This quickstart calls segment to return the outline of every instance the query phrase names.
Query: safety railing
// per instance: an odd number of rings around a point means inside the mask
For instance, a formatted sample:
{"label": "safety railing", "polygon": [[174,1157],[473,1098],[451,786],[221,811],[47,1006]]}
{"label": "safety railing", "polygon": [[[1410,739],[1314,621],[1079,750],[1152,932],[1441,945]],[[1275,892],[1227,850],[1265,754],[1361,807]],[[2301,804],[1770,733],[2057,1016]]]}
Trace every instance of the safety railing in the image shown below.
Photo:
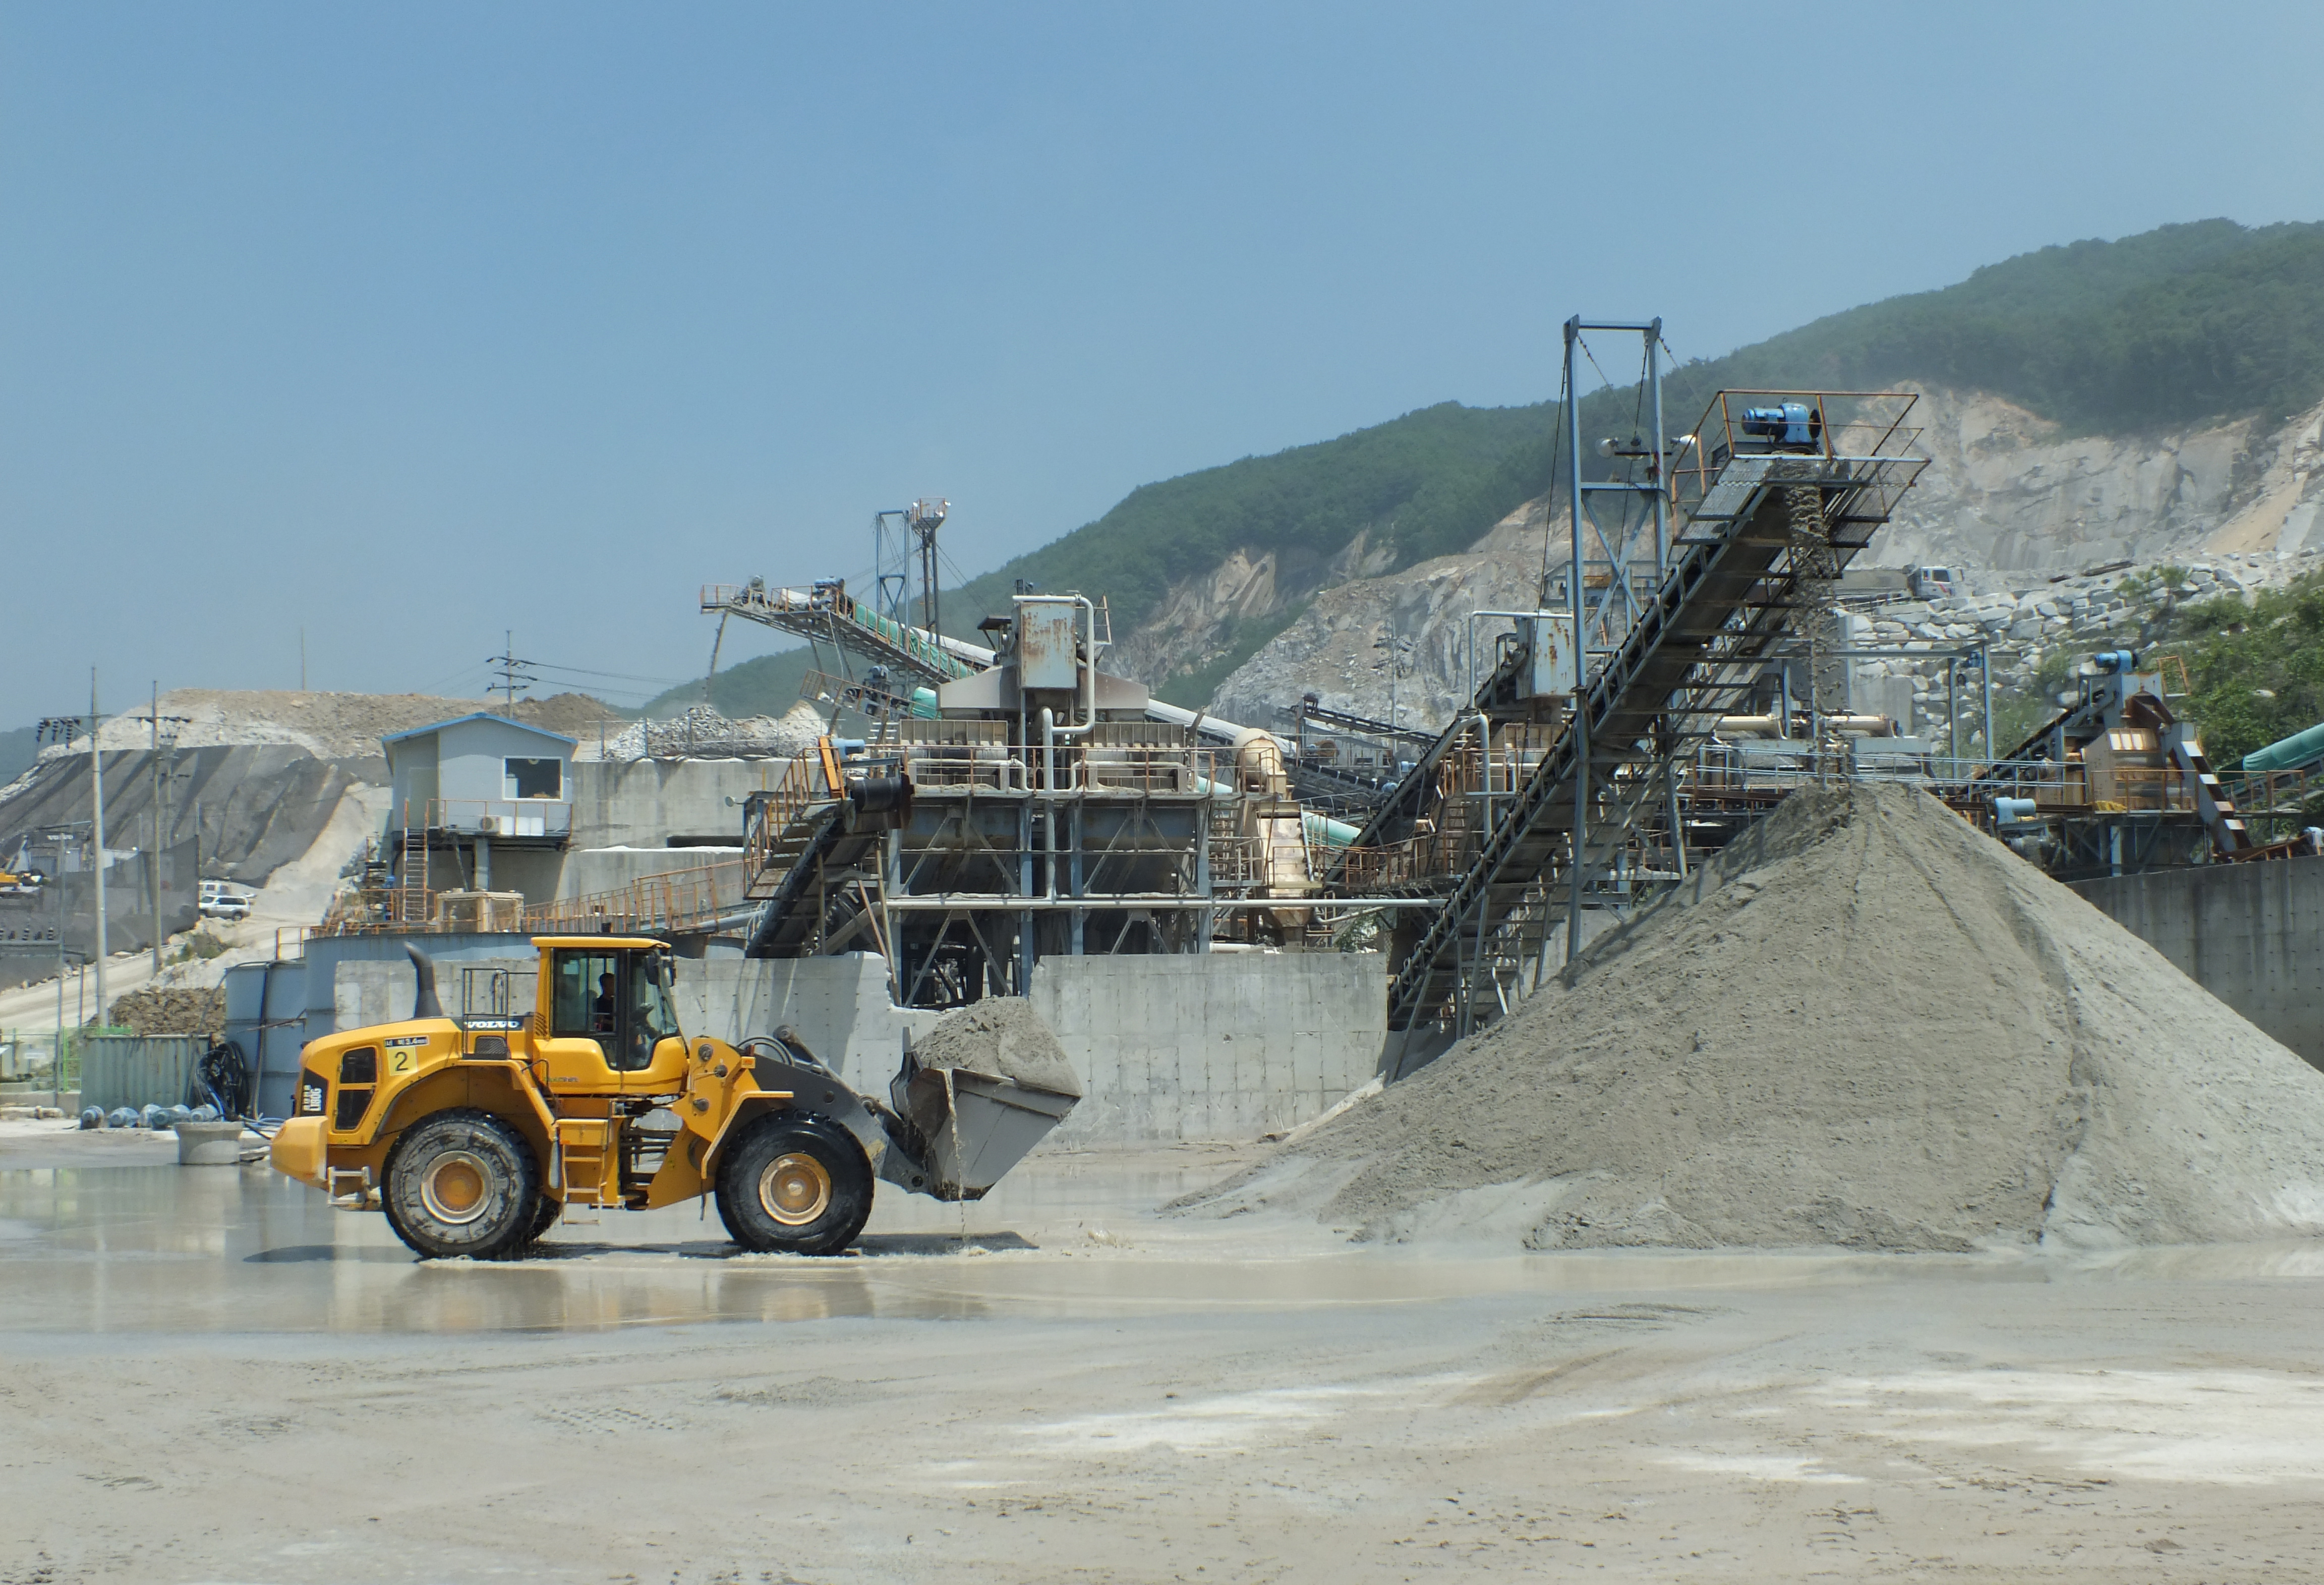
{"label": "safety railing", "polygon": [[882,759],[900,768],[919,793],[968,791],[1023,793],[1043,790],[1046,765],[1058,792],[1094,795],[1119,794],[1143,796],[1208,794],[1230,787],[1233,756],[1230,751],[1176,745],[1058,742],[1045,751],[1041,746],[1012,744],[1001,738],[968,742],[915,742],[908,738],[887,746]]}
{"label": "safety railing", "polygon": [[[1701,506],[1730,462],[1739,458],[1757,456],[1817,459],[1830,466],[1906,459],[1921,431],[1904,423],[1915,399],[1910,393],[1872,392],[1722,391],[1713,397],[1674,461],[1668,477],[1672,505],[1683,515]],[[1782,414],[1791,408],[1801,410],[1796,424],[1757,416],[1768,412]],[[1877,482],[1877,467],[1865,468],[1869,482]]]}
{"label": "safety railing", "polygon": [[754,876],[779,859],[779,850],[796,822],[813,809],[826,808],[844,794],[830,784],[836,757],[827,762],[820,750],[787,761],[779,772],[770,771],[765,777],[766,788],[750,795],[750,810],[745,820],[744,866]]}
{"label": "safety railing", "polygon": [[906,742],[896,746],[896,754],[904,772],[912,782],[916,793],[936,792],[1023,792],[1033,784],[1034,774],[1022,747],[994,742],[936,744]]}
{"label": "safety railing", "polygon": [[2324,811],[2314,807],[2318,800],[2324,799],[2324,765],[2250,774],[2238,773],[2221,776],[2222,788],[2242,813],[2266,818],[2297,818]]}
{"label": "safety railing", "polygon": [[1840,750],[1821,752],[1803,741],[1770,739],[1757,745],[1711,744],[1698,750],[1681,781],[1682,796],[1757,791],[1785,791],[1835,776],[1851,781],[1906,781],[1943,795],[1957,795],[1974,783],[1981,804],[1997,796],[2031,800],[2043,813],[2190,812],[2198,808],[2190,780],[2181,768],[2169,764],[2146,765],[2083,761],[2006,763],[1916,753],[1895,738],[1849,738]]}
{"label": "safety railing", "polygon": [[733,919],[747,907],[746,892],[752,870],[745,859],[725,859],[708,865],[643,876],[622,886],[533,905],[524,912],[524,928],[532,934],[641,934],[681,933]]}
{"label": "safety railing", "polygon": [[473,800],[462,799],[435,799],[416,806],[408,801],[401,812],[406,828],[413,828],[413,812],[420,814],[416,829],[472,836],[515,838],[559,838],[570,835],[573,805],[563,800],[534,799]]}

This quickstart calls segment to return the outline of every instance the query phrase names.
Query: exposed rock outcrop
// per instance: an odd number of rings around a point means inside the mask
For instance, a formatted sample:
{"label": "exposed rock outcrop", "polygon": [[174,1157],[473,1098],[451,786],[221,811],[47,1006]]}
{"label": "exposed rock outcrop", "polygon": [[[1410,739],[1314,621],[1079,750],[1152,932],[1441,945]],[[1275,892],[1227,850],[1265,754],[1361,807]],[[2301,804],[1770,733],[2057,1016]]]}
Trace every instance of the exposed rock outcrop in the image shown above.
{"label": "exposed rock outcrop", "polygon": [[2324,407],[2272,427],[2255,420],[2143,435],[2076,436],[1997,396],[1931,389],[1914,412],[1930,466],[1873,548],[1879,565],[1941,564],[2052,573],[2116,560],[2152,561],[2209,552],[2301,549],[2324,489],[2324,471],[2317,468]]}
{"label": "exposed rock outcrop", "polygon": [[[1947,565],[1968,572],[1964,599],[1892,608],[1863,638],[1876,644],[1984,642],[1997,645],[1997,672],[2028,671],[2047,648],[2119,629],[2127,611],[2111,591],[2123,575],[2078,576],[2090,567],[2117,561],[2195,568],[2172,598],[2243,591],[2313,567],[2324,539],[2315,522],[2324,505],[2324,407],[2271,427],[2255,420],[2148,435],[2075,436],[1997,396],[1929,389],[1914,414],[1931,465],[1865,559],[1868,566]],[[1468,613],[1480,608],[1533,607],[1544,569],[1544,537],[1554,537],[1548,561],[1563,568],[1566,516],[1538,499],[1508,516],[1469,551],[1380,577],[1357,574],[1318,593],[1300,617],[1223,681],[1211,702],[1216,715],[1252,725],[1280,726],[1285,709],[1310,691],[1333,707],[1415,724],[1441,724],[1469,698]],[[1941,664],[1881,662],[1863,670],[1914,680],[1892,713],[1929,725],[1932,702],[1941,702]],[[1493,639],[1508,624],[1477,623],[1479,664],[1491,664]]]}

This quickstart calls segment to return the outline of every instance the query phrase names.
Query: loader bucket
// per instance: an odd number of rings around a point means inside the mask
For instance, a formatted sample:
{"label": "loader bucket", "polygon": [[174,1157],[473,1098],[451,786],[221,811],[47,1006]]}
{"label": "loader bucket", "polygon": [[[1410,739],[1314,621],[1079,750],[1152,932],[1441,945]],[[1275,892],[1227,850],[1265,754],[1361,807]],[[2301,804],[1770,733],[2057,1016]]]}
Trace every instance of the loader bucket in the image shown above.
{"label": "loader bucket", "polygon": [[908,1145],[908,1187],[948,1200],[980,1199],[1060,1123],[1080,1098],[1080,1082],[1055,1036],[1022,998],[990,998],[946,1016],[919,1042],[907,1044],[901,1070],[890,1086],[894,1109]]}
{"label": "loader bucket", "polygon": [[1026,1088],[1011,1080],[964,1069],[922,1069],[894,1085],[899,1111],[910,1117],[925,1144],[923,1160],[931,1180],[926,1191],[947,1200],[981,1199],[1066,1116],[1078,1098]]}

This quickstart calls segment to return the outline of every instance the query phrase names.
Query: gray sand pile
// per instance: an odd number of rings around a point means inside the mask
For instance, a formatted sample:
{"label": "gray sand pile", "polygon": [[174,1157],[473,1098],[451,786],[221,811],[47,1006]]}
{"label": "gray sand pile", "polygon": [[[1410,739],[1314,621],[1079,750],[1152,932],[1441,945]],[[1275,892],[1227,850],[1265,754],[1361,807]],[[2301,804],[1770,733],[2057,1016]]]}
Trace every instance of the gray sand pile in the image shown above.
{"label": "gray sand pile", "polygon": [[1009,1079],[1028,1089],[1078,1098],[1084,1093],[1065,1052],[1028,1000],[1021,997],[988,997],[941,1018],[927,1034],[914,1041],[912,1051],[917,1062],[924,1069],[950,1068]]}
{"label": "gray sand pile", "polygon": [[1313,1207],[1332,1222],[1388,1238],[1508,1228],[1532,1247],[1815,1246],[1910,1250],[2182,1243],[2324,1233],[2324,1076],[2249,1024],[2114,922],[1917,791],[1858,788],[1798,794],[1671,898],[1607,939],[1512,1016],[1296,1144],[1228,1196]]}

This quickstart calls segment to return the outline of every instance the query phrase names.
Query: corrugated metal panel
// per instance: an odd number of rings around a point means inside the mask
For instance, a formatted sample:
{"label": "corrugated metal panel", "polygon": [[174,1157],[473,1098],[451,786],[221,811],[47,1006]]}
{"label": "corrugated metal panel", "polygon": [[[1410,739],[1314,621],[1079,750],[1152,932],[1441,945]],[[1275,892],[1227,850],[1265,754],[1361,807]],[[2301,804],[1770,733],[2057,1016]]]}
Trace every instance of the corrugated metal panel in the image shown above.
{"label": "corrugated metal panel", "polygon": [[263,1117],[287,1117],[291,1110],[299,1066],[299,1053],[307,1038],[307,964],[294,961],[239,964],[228,969],[223,984],[226,994],[226,1039],[237,1044],[256,1071],[256,1108]]}
{"label": "corrugated metal panel", "polygon": [[196,1066],[210,1043],[205,1036],[139,1036],[100,1035],[88,1038],[81,1056],[81,1104],[107,1109],[125,1106],[191,1104]]}

